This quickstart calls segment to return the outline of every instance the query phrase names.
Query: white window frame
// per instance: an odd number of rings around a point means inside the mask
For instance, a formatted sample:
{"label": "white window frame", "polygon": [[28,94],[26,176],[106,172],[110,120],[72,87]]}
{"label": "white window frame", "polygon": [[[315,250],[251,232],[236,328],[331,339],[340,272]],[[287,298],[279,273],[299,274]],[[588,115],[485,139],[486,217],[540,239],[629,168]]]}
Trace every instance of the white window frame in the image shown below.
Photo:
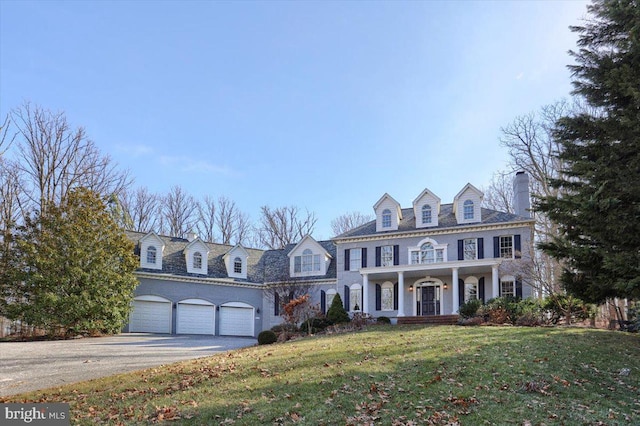
{"label": "white window frame", "polygon": [[[447,248],[447,244],[439,244],[434,240],[430,238],[426,238],[420,242],[418,246],[413,247],[409,247],[409,260],[410,264],[426,264],[448,262]],[[427,261],[427,253],[423,253],[424,249],[427,244],[431,244],[433,252],[433,261]]]}
{"label": "white window frame", "polygon": [[203,258],[201,253],[197,251],[193,253],[192,258],[192,267],[199,270],[202,269],[203,262]]}
{"label": "white window frame", "polygon": [[505,235],[499,237],[499,248],[500,258],[507,259],[514,259],[514,252],[515,248],[514,241],[514,235]]}
{"label": "white window frame", "polygon": [[353,248],[355,249],[350,249],[349,258],[349,267],[351,271],[355,271],[359,270],[362,266],[362,249],[360,248]]}
{"label": "white window frame", "polygon": [[381,220],[383,229],[384,228],[390,228],[392,225],[391,209],[384,209],[382,213],[382,218]]}
{"label": "white window frame", "polygon": [[146,263],[149,264],[156,265],[157,263],[157,250],[155,246],[148,246],[146,250]]}
{"label": "white window frame", "polygon": [[381,246],[381,257],[380,261],[382,267],[393,266],[394,264],[394,250],[392,245]]}
{"label": "white window frame", "polygon": [[479,279],[473,276],[469,276],[464,281],[464,301],[465,303],[475,299],[479,299]]}
{"label": "white window frame", "polygon": [[235,257],[234,260],[233,266],[233,270],[235,274],[242,274],[242,269],[243,265],[242,258],[238,257]]}
{"label": "white window frame", "polygon": [[432,209],[430,205],[429,204],[425,204],[422,208],[422,224],[431,224],[432,222]]}
{"label": "white window frame", "polygon": [[478,243],[477,238],[468,238],[463,240],[463,260],[478,260]]}
{"label": "white window frame", "polygon": [[473,220],[474,218],[474,202],[471,200],[465,200],[463,204],[463,216],[464,220]]}
{"label": "white window frame", "polygon": [[302,256],[294,256],[294,274],[311,275],[315,273],[320,273],[321,269],[321,258],[320,254],[314,254],[312,250],[308,248],[303,251]]}
{"label": "white window frame", "polygon": [[351,312],[361,312],[363,307],[359,305],[362,303],[362,286],[359,284],[351,284],[349,294],[350,301],[349,306]]}
{"label": "white window frame", "polygon": [[394,309],[394,285],[390,282],[386,282],[381,285],[381,311],[390,311]]}
{"label": "white window frame", "polygon": [[516,287],[515,289],[516,281],[513,277],[506,277],[501,280],[500,285],[500,293],[501,297],[511,297],[516,298]]}

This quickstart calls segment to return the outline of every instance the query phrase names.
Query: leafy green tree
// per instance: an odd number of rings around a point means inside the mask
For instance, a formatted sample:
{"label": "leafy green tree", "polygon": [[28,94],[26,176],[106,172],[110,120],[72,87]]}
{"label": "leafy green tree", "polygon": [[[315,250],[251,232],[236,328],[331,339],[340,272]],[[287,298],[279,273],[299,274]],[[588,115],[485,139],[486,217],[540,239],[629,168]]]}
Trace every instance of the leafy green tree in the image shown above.
{"label": "leafy green tree", "polygon": [[342,323],[346,323],[350,321],[349,315],[344,308],[342,300],[339,294],[336,294],[333,298],[332,302],[327,312],[327,317],[332,323],[337,324]]}
{"label": "leafy green tree", "polygon": [[577,63],[569,67],[573,74],[574,94],[585,100],[588,110],[559,118],[555,134],[561,144],[559,158],[563,163],[562,174],[551,183],[562,195],[558,197],[543,197],[538,202],[538,208],[559,226],[559,236],[541,247],[564,264],[562,282],[570,293],[589,302],[599,302],[612,297],[639,298],[640,291],[640,4],[633,0],[596,0],[588,7],[589,17],[583,26],[571,27],[579,35],[578,50],[571,53]]}
{"label": "leafy green tree", "polygon": [[137,281],[133,273],[137,265],[132,243],[114,221],[102,199],[95,193],[87,189],[79,188],[74,190],[58,205],[51,204],[44,215],[40,214],[25,218],[25,224],[19,228],[15,234],[11,267],[4,270],[6,309],[6,314],[10,319],[19,320],[44,329],[50,334],[105,333],[118,332],[127,321],[133,294]]}

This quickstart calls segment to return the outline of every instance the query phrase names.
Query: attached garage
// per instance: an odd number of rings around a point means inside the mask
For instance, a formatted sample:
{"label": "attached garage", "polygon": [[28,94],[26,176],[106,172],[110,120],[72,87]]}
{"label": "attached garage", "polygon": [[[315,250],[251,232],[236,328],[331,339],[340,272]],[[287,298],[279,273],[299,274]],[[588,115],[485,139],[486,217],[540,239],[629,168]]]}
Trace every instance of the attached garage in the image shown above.
{"label": "attached garage", "polygon": [[221,305],[220,310],[219,329],[220,335],[243,336],[254,336],[254,308],[250,305],[240,302],[233,302]]}
{"label": "attached garage", "polygon": [[172,302],[159,296],[146,295],[140,296],[134,298],[132,311],[130,315],[129,328],[129,332],[163,333],[166,334],[171,334],[172,330]]}
{"label": "attached garage", "polygon": [[203,299],[187,299],[177,303],[176,334],[192,334],[215,335],[215,305]]}

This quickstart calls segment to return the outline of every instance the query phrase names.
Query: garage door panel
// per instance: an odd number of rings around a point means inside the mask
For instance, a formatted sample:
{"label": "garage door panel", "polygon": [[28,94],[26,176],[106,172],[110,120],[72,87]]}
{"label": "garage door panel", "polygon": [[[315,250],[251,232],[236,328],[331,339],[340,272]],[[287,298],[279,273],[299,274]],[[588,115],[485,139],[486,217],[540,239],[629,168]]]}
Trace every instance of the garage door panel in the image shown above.
{"label": "garage door panel", "polygon": [[215,311],[214,306],[210,305],[180,303],[178,305],[177,334],[198,334],[213,335],[215,334],[214,319]]}
{"label": "garage door panel", "polygon": [[246,336],[254,336],[254,327],[253,308],[231,307],[220,307],[220,334],[223,335]]}
{"label": "garage door panel", "polygon": [[146,301],[134,300],[133,307],[130,317],[129,332],[136,332],[161,333],[171,334],[171,302]]}

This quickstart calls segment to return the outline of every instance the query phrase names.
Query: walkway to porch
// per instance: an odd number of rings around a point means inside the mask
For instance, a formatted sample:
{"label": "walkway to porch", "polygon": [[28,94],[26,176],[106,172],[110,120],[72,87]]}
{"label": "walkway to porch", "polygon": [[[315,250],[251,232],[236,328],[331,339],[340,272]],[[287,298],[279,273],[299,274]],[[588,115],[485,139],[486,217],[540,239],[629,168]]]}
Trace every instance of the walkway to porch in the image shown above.
{"label": "walkway to porch", "polygon": [[397,324],[414,324],[437,325],[454,325],[458,323],[459,316],[457,315],[441,315],[419,316],[413,316],[397,317]]}

